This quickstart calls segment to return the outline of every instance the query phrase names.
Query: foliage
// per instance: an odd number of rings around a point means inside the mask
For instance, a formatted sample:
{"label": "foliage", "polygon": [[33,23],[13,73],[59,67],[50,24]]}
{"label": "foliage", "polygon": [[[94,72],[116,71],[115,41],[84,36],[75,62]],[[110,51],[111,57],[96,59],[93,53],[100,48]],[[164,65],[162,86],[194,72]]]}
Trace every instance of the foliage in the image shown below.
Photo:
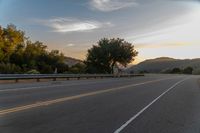
{"label": "foliage", "polygon": [[[0,73],[11,73],[20,72],[22,73],[33,70],[33,69],[39,72],[40,73],[53,73],[56,68],[58,72],[58,73],[62,73],[68,70],[68,66],[65,63],[64,59],[64,55],[57,50],[53,50],[49,52],[46,45],[45,46],[42,42],[36,41],[37,42],[32,42],[27,38],[25,36],[24,32],[20,30],[16,29],[17,28],[13,25],[9,25],[5,28],[1,28],[0,26],[0,60],[1,66]],[[8,68],[5,67],[7,66]]]}
{"label": "foliage", "polygon": [[193,70],[193,68],[191,67],[187,67],[183,69],[183,73],[186,74],[192,74]]}
{"label": "foliage", "polygon": [[0,74],[16,74],[21,73],[21,68],[20,67],[15,65],[16,64],[4,63],[0,63]]}
{"label": "foliage", "polygon": [[25,73],[30,74],[40,74],[40,72],[34,69],[30,70],[27,72]]}
{"label": "foliage", "polygon": [[200,68],[195,69],[192,73],[192,74],[196,75],[200,75]]}
{"label": "foliage", "polygon": [[69,70],[71,73],[78,74],[85,73],[85,68],[86,66],[84,64],[78,63],[69,68]]}
{"label": "foliage", "polygon": [[127,42],[122,39],[116,38],[118,39],[112,39],[102,38],[98,43],[98,45],[93,45],[93,47],[92,48],[88,50],[87,56],[85,61],[86,67],[86,72],[91,73],[112,73],[113,71],[114,65],[119,64],[123,66],[127,66],[127,64],[133,61],[135,56],[137,56],[138,53],[135,49],[134,51],[134,46],[130,43]]}
{"label": "foliage", "polygon": [[175,74],[180,74],[181,73],[181,69],[179,68],[173,68],[170,73]]}
{"label": "foliage", "polygon": [[25,38],[24,33],[23,31],[19,30],[18,31],[14,25],[8,25],[7,28],[4,28],[0,27],[0,62],[9,62],[9,59],[12,53],[14,53],[15,48],[19,45],[23,45],[24,43]]}
{"label": "foliage", "polygon": [[150,73],[148,71],[144,70],[139,72],[141,74]]}

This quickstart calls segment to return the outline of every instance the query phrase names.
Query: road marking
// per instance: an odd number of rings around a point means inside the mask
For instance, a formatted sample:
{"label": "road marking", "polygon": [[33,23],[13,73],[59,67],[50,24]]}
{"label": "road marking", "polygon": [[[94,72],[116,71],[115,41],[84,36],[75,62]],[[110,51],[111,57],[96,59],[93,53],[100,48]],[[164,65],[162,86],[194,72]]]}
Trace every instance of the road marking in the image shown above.
{"label": "road marking", "polygon": [[94,82],[93,81],[89,81],[91,82],[77,84],[77,83],[66,84],[58,85],[47,85],[41,86],[27,87],[20,88],[8,89],[4,89],[0,90],[0,92],[5,92],[20,91],[26,90],[39,89],[44,88],[49,87],[47,88],[60,87],[66,87],[64,86],[68,87],[66,86],[80,85],[84,85],[91,84],[100,83],[98,82],[102,83],[100,82],[103,81],[105,84],[105,82],[109,82],[111,81],[104,80],[99,80]]}
{"label": "road marking", "polygon": [[78,84],[74,83],[73,85],[73,83],[71,84],[57,85],[47,85],[41,86],[27,87],[21,88],[7,89],[0,90],[0,92],[7,92],[12,91],[10,92],[15,91],[19,91],[26,90],[37,89],[44,88],[49,87],[47,88],[60,87],[68,86],[77,85],[83,85],[88,84],[92,83],[90,84],[96,83],[98,82],[90,82],[88,83],[84,83]]}
{"label": "road marking", "polygon": [[52,100],[45,101],[27,105],[15,107],[3,110],[0,110],[0,116],[7,115],[5,114],[13,113],[25,110],[34,108],[44,106],[46,106],[58,103],[67,101],[81,98],[89,96],[91,96],[104,93],[118,90],[131,87],[147,84],[161,81],[169,79],[173,79],[171,78],[163,78],[165,79],[161,79],[149,81],[136,84],[132,84],[119,87],[107,89],[106,90],[102,90],[86,93],[73,96],[70,96],[56,99]]}
{"label": "road marking", "polygon": [[165,91],[151,102],[136,114],[132,117],[126,122],[124,123],[126,124],[124,124],[113,133],[119,133],[133,121],[139,116],[153,104],[166,94],[168,92],[172,89],[174,88],[181,83],[190,78],[189,76],[189,78],[185,78],[185,79],[179,81]]}
{"label": "road marking", "polygon": [[[8,89],[4,89],[0,90],[0,92],[10,92],[19,91],[27,90],[38,89],[45,88],[49,87],[47,88],[61,87],[77,85],[85,85],[89,84],[102,83],[101,81],[103,81],[103,83],[107,82],[111,82],[110,81],[104,80],[100,80],[93,82],[94,81],[89,81],[91,82],[77,84],[77,83],[66,84],[58,85],[48,85],[40,86],[26,87],[20,88]],[[171,78],[167,78],[165,79],[169,79]],[[113,81],[117,81],[119,80],[115,80]],[[125,82],[127,80],[126,78]]]}

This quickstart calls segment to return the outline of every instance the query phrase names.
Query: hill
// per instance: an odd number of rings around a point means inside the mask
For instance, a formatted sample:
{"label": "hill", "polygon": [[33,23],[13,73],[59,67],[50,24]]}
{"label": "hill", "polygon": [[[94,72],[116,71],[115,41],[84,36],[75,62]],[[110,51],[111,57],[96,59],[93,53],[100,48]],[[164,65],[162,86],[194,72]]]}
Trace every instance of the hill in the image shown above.
{"label": "hill", "polygon": [[182,69],[188,67],[188,66],[193,67],[194,70],[200,68],[200,58],[194,59],[177,59],[166,57],[161,57],[159,58],[158,58],[146,60],[142,62],[127,69],[128,72],[134,71],[135,72],[146,71],[152,73],[158,73],[175,68],[180,68]]}
{"label": "hill", "polygon": [[70,67],[78,63],[83,63],[83,61],[81,60],[70,57],[65,57],[65,64],[66,64]]}

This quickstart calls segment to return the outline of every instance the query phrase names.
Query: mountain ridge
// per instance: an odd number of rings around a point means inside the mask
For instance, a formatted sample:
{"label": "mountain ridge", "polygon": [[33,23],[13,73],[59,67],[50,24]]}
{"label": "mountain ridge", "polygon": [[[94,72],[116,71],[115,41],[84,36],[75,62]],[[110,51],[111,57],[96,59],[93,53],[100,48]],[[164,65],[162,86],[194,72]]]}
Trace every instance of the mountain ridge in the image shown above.
{"label": "mountain ridge", "polygon": [[163,72],[167,70],[175,68],[179,68],[183,69],[187,67],[192,67],[194,69],[199,69],[200,67],[200,58],[188,59],[177,59],[169,57],[158,57],[160,58],[149,59],[139,63],[140,64],[134,65],[132,66],[127,69],[128,72],[139,72],[143,71],[157,73]]}

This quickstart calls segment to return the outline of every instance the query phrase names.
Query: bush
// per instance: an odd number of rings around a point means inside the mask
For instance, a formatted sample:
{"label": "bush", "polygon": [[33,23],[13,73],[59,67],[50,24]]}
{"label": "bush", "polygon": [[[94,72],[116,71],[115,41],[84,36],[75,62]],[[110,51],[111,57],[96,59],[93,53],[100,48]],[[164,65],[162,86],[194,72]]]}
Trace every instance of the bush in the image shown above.
{"label": "bush", "polygon": [[192,74],[193,70],[193,68],[191,67],[186,67],[188,68],[184,68],[183,71],[184,74]]}
{"label": "bush", "polygon": [[29,74],[40,74],[40,72],[34,69],[30,70],[26,73]]}
{"label": "bush", "polygon": [[160,72],[166,74],[172,73],[170,72],[173,70],[170,69],[165,69]]}
{"label": "bush", "polygon": [[85,73],[85,65],[80,63],[78,63],[69,68],[69,71],[72,73],[76,74]]}
{"label": "bush", "polygon": [[180,68],[173,68],[171,72],[173,74],[178,74],[182,73]]}
{"label": "bush", "polygon": [[138,73],[141,74],[149,73],[149,72],[145,70],[142,70]]}
{"label": "bush", "polygon": [[200,75],[200,68],[196,69],[191,73],[195,75]]}
{"label": "bush", "polygon": [[16,64],[6,63],[0,63],[0,73],[3,74],[14,74],[21,73],[22,72],[20,67],[15,65]]}
{"label": "bush", "polygon": [[38,71],[43,74],[49,74],[54,73],[54,71],[52,67],[52,66],[49,65],[45,63],[40,63],[38,66]]}

